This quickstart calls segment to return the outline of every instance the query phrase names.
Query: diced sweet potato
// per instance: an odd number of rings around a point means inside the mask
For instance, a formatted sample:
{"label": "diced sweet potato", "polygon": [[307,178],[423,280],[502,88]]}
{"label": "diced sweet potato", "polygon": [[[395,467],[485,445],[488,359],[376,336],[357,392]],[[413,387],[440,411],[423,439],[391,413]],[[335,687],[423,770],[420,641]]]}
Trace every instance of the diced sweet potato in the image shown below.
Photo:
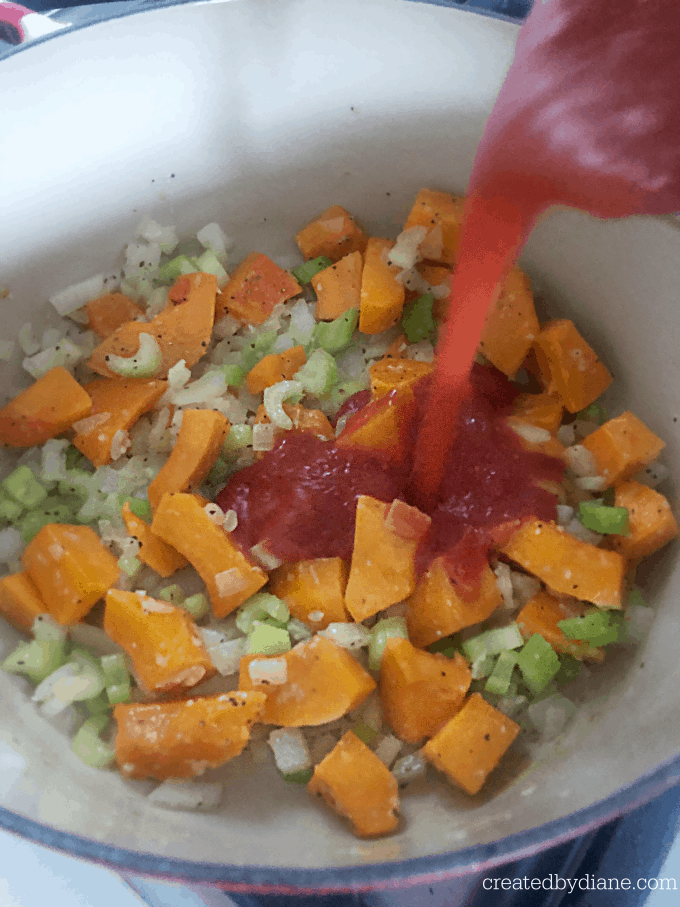
{"label": "diced sweet potato", "polygon": [[110,638],[124,649],[132,660],[137,678],[147,692],[182,691],[208,679],[216,673],[207,651],[188,612],[165,601],[159,601],[144,594],[113,589],[107,593],[103,628]]}
{"label": "diced sweet potato", "polygon": [[357,502],[354,542],[350,571],[344,603],[355,621],[361,621],[392,605],[405,599],[415,588],[416,579],[414,562],[418,539],[403,539],[388,527],[384,519],[390,506],[369,496],[360,495]]}
{"label": "diced sweet potato", "polygon": [[409,637],[415,646],[424,647],[442,638],[487,619],[500,604],[502,599],[493,571],[487,566],[482,570],[477,596],[469,602],[454,585],[445,569],[441,557],[433,561],[408,600],[407,622]]}
{"label": "diced sweet potato", "polygon": [[168,382],[156,380],[109,378],[98,378],[83,386],[83,390],[89,395],[92,401],[92,409],[88,417],[98,417],[98,421],[85,430],[76,431],[72,443],[82,453],[97,467],[110,463],[112,459],[112,443],[117,432],[127,432],[137,421],[141,415],[151,409],[165,391]]}
{"label": "diced sweet potato", "polygon": [[603,609],[622,609],[622,595],[626,564],[625,559],[616,552],[604,550],[574,537],[553,523],[534,520],[522,525],[512,536],[502,550],[505,555],[522,566],[526,571],[538,577],[555,593],[569,595],[592,603]]}
{"label": "diced sweet potato", "polygon": [[567,410],[572,413],[580,411],[596,400],[611,384],[612,376],[577,330],[572,321],[557,318],[543,325],[536,338],[533,349],[540,374],[540,379],[546,391],[559,396]]}
{"label": "diced sweet potato", "polygon": [[270,588],[273,593],[285,601],[292,616],[304,622],[316,630],[323,629],[333,622],[346,622],[350,619],[344,603],[344,599],[349,567],[342,559],[337,557],[305,560],[292,564],[288,564],[274,570],[270,575]]}
{"label": "diced sweet potato", "polygon": [[333,265],[319,272],[311,278],[311,282],[317,295],[317,301],[315,309],[315,316],[317,320],[332,320],[338,317],[350,309],[356,309],[360,308],[361,282],[363,263],[361,252],[350,252]]}
{"label": "diced sweet potato", "polygon": [[518,734],[520,729],[516,723],[486,702],[480,694],[473,693],[459,712],[432,738],[423,747],[423,755],[455,784],[471,795],[478,793],[489,775],[499,762]]}
{"label": "diced sweet potato", "polygon": [[47,613],[47,607],[41,597],[37,588],[24,571],[3,577],[0,581],[0,614],[12,625],[26,633],[30,633],[35,619],[38,615]]}
{"label": "diced sweet potato", "polygon": [[159,780],[192,778],[203,774],[207,769],[218,767],[241,753],[248,741],[252,724],[259,719],[266,698],[260,693],[229,692],[216,695],[152,704],[120,704],[115,707],[114,714],[118,729],[116,739],[116,760],[120,771],[126,777],[138,779],[153,778]]}
{"label": "diced sweet potato", "polygon": [[393,241],[380,238],[370,238],[366,247],[361,284],[359,330],[368,334],[377,334],[389,329],[401,316],[405,298],[404,285],[395,278],[399,270],[387,262],[387,254],[394,245]]}
{"label": "diced sweet potato", "polygon": [[516,621],[524,639],[528,640],[537,632],[558,652],[568,654],[579,660],[601,662],[605,656],[604,649],[591,646],[585,641],[571,639],[564,634],[558,625],[559,621],[583,616],[585,608],[576,606],[565,601],[561,601],[543,590],[532,597],[517,615]]}
{"label": "diced sweet potato", "polygon": [[56,366],[0,409],[0,444],[11,447],[22,448],[43,444],[47,440],[63,433],[74,423],[88,415],[92,405],[90,397],[66,369]]}
{"label": "diced sweet potato", "polygon": [[497,300],[488,310],[478,350],[497,368],[512,378],[521,366],[540,329],[534,306],[531,284],[527,275],[520,268],[513,268],[506,278]]}
{"label": "diced sweet potato", "polygon": [[252,252],[244,259],[232,273],[228,283],[217,297],[216,310],[215,314],[217,319],[228,313],[240,321],[259,326],[267,319],[276,305],[297,295],[302,291],[295,278],[262,253]]}
{"label": "diced sweet potato", "polygon": [[372,399],[378,399],[393,390],[401,390],[406,387],[410,387],[434,371],[434,364],[419,361],[400,358],[386,357],[370,365],[369,371]]}
{"label": "diced sweet potato", "polygon": [[181,554],[154,534],[149,526],[143,519],[132,512],[127,501],[122,508],[122,515],[129,535],[139,541],[141,547],[136,557],[165,579],[188,564],[187,559]]}
{"label": "diced sweet potato", "polygon": [[29,579],[35,584],[49,614],[61,624],[68,625],[79,622],[104,595],[117,580],[120,574],[116,559],[107,549],[94,530],[86,526],[53,523],[43,527],[27,546],[22,556],[22,561]]}
{"label": "diced sweet potato", "polygon": [[434,734],[461,708],[471,682],[471,673],[466,661],[458,652],[452,660],[441,654],[432,654],[416,648],[406,639],[388,639],[381,662],[379,685],[380,699],[385,717],[397,736],[408,743],[418,743]]}
{"label": "diced sweet potato", "polygon": [[355,834],[361,837],[372,837],[390,833],[397,827],[399,803],[397,782],[394,776],[384,764],[352,731],[348,731],[329,754],[317,765],[308,786],[310,793],[320,795],[336,813],[349,819]]}
{"label": "diced sweet potato", "polygon": [[152,532],[185,556],[200,575],[208,590],[215,616],[219,618],[227,616],[266,583],[267,575],[258,567],[252,564],[240,548],[223,529],[212,521],[197,498],[190,494],[166,494],[158,505],[151,528]]}
{"label": "diced sweet potato", "polygon": [[420,245],[420,251],[423,258],[433,262],[451,265],[455,262],[463,216],[464,199],[446,193],[423,188],[418,194],[404,225],[404,231],[418,225],[427,227],[428,231],[424,240]]}
{"label": "diced sweet potato", "polygon": [[513,415],[518,418],[535,426],[553,433],[557,431],[561,425],[564,408],[561,400],[557,397],[547,393],[527,394],[518,395],[513,405]]}
{"label": "diced sweet potato", "polygon": [[217,293],[217,279],[214,275],[199,272],[180,277],[168,293],[168,302],[164,310],[149,323],[130,321],[122,325],[101,343],[93,352],[87,363],[96,373],[109,377],[120,377],[108,367],[106,357],[112,354],[129,358],[138,352],[140,333],[150,334],[157,342],[161,350],[162,363],[154,378],[165,378],[170,368],[183,359],[187,367],[193,366],[205,353],[211,337],[215,313],[215,301]]}
{"label": "diced sweet potato", "polygon": [[149,501],[154,512],[164,494],[169,493],[192,491],[199,487],[218,457],[230,428],[230,423],[223,414],[216,410],[200,409],[185,409],[176,442],[169,457],[148,488]]}
{"label": "diced sweet potato", "polygon": [[109,293],[87,303],[85,307],[89,326],[101,339],[105,339],[125,323],[132,321],[143,315],[143,311],[133,300],[121,293]]}
{"label": "diced sweet potato", "polygon": [[247,376],[246,382],[249,393],[256,395],[262,393],[266,388],[282,381],[291,379],[295,374],[306,362],[306,356],[303,346],[299,345],[280,353],[267,355],[251,369]]}
{"label": "diced sweet potato", "polygon": [[[267,658],[257,655],[243,656],[240,664],[239,689],[246,691],[256,690],[266,693],[267,698],[262,717],[262,722],[288,727],[325,724],[339,718],[362,703],[376,687],[375,681],[350,652],[321,636],[317,635],[282,655]],[[250,666],[255,660],[285,665],[286,678],[284,682],[274,684],[266,680],[252,680]]]}
{"label": "diced sweet potato", "polygon": [[296,235],[296,242],[302,254],[307,260],[325,256],[335,263],[348,254],[354,252],[364,253],[368,240],[368,236],[345,209],[339,205],[335,205],[325,211],[312,221]]}
{"label": "diced sweet potato", "polygon": [[399,360],[407,358],[407,351],[409,344],[409,342],[405,335],[401,334],[389,346],[384,356],[384,359]]}
{"label": "diced sweet potato", "polygon": [[615,492],[615,506],[627,508],[629,513],[629,535],[611,535],[608,540],[608,546],[613,550],[618,552],[630,562],[636,562],[658,550],[678,535],[680,528],[672,512],[668,500],[660,493],[636,481],[630,480],[617,485]]}
{"label": "diced sweet potato", "polygon": [[619,416],[609,420],[585,438],[581,443],[593,456],[598,472],[607,482],[607,486],[611,486],[633,475],[658,456],[665,446],[664,442],[630,411],[626,411]]}
{"label": "diced sweet potato", "polygon": [[408,386],[401,390],[390,391],[378,400],[372,402],[350,417],[337,439],[337,446],[343,448],[358,448],[380,457],[386,462],[399,464],[404,462],[411,443],[411,428],[415,411],[415,398],[412,391]]}

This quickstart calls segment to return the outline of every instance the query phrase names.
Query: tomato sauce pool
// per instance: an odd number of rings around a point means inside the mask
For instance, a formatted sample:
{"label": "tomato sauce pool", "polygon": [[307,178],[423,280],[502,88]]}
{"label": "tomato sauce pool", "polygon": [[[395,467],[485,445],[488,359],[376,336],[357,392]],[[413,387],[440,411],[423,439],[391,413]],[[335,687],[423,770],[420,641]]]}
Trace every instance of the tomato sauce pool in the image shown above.
{"label": "tomato sauce pool", "polygon": [[[398,497],[429,513],[433,521],[418,553],[418,568],[424,569],[434,556],[443,555],[451,577],[472,587],[492,547],[502,539],[503,529],[526,517],[555,518],[555,496],[543,487],[562,478],[562,461],[528,450],[503,420],[513,396],[510,384],[500,373],[472,366],[487,310],[539,216],[555,204],[577,207],[603,218],[680,211],[680,105],[676,97],[680,78],[680,4],[675,0],[538,0],[519,36],[516,55],[480,143],[468,190],[460,251],[433,380],[419,390],[400,455],[389,458],[291,432],[257,463],[237,473],[217,499],[222,508],[236,510],[239,524],[233,534],[246,550],[261,542],[282,561],[351,555],[357,496],[364,493],[388,502]],[[365,399],[356,400],[354,420],[365,417]]]}

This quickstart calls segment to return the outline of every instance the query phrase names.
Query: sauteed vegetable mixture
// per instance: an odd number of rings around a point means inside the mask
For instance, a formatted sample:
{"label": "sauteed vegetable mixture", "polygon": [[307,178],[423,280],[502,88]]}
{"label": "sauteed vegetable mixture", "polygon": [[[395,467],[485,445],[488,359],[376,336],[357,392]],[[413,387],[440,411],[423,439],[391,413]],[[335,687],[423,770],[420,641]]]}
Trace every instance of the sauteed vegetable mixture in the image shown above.
{"label": "sauteed vegetable mixture", "polygon": [[184,809],[217,806],[222,783],[202,776],[231,759],[270,751],[284,783],[306,785],[364,837],[390,833],[398,827],[400,790],[434,770],[474,797],[519,736],[559,735],[576,709],[568,684],[605,658],[609,647],[640,642],[653,615],[635,584],[636,566],[678,534],[678,524],[658,486],[668,472],[657,460],[665,444],[632,412],[608,414],[600,400],[613,378],[571,320],[537,321],[530,279],[515,267],[486,321],[466,403],[437,501],[421,502],[409,483],[413,442],[424,407],[457,248],[463,200],[424,188],[396,241],[369,236],[346,209],[333,205],[295,237],[305,262],[288,270],[255,251],[228,272],[228,239],[215,223],[178,248],[176,233],[145,218],[120,270],[68,288],[50,300],[64,321],[37,340],[30,324],[17,339],[32,383],[0,409],[0,438],[13,461],[0,485],[0,555],[9,572],[0,582],[0,613],[28,637],[2,664],[4,671],[27,676],[42,714],[79,716],[72,749],[87,765],[161,782],[150,797],[157,804]]}

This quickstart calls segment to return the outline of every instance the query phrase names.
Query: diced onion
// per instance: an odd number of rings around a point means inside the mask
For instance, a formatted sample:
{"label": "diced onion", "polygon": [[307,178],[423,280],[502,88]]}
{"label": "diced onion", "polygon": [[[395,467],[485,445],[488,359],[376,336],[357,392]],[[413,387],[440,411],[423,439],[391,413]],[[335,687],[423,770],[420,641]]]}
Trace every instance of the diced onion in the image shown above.
{"label": "diced onion", "polygon": [[564,728],[576,710],[576,705],[570,700],[559,693],[531,704],[527,709],[527,713],[532,723],[543,740],[553,740]]}
{"label": "diced onion", "polygon": [[402,747],[402,742],[392,735],[386,735],[380,739],[374,750],[376,756],[389,768],[397,757]]}
{"label": "diced onion", "polygon": [[155,806],[178,810],[210,810],[218,807],[223,793],[223,784],[219,782],[207,782],[166,780],[153,790],[147,797],[148,801]]}
{"label": "diced onion", "polygon": [[593,476],[597,476],[597,467],[594,459],[589,450],[581,445],[576,444],[566,448],[564,452],[564,458],[572,472],[578,477]]}
{"label": "diced onion", "polygon": [[213,222],[207,225],[197,232],[196,236],[198,240],[205,248],[209,248],[218,255],[225,255],[227,250],[231,244],[229,239],[218,224]]}
{"label": "diced onion", "polygon": [[105,291],[105,277],[102,273],[75,284],[74,284],[48,298],[50,302],[60,315],[65,316],[80,308],[91,299],[101,296]]}
{"label": "diced onion", "polygon": [[[368,646],[370,639],[370,633],[366,628],[359,624],[338,622],[329,623],[327,627],[317,634],[334,642],[341,647],[349,649],[356,649]],[[309,618],[312,619],[311,613]]]}
{"label": "diced onion", "polygon": [[299,728],[281,728],[271,732],[268,738],[268,743],[272,750],[277,768],[283,774],[289,774],[311,768],[312,762],[309,748],[303,733]]}
{"label": "diced onion", "polygon": [[269,684],[274,685],[281,685],[287,682],[287,663],[285,659],[279,658],[260,659],[256,658],[249,663],[248,668],[250,678],[253,683]]}
{"label": "diced onion", "polygon": [[424,777],[426,773],[426,763],[420,752],[416,752],[402,757],[395,762],[392,768],[392,773],[395,777],[400,785],[405,785],[421,777]]}

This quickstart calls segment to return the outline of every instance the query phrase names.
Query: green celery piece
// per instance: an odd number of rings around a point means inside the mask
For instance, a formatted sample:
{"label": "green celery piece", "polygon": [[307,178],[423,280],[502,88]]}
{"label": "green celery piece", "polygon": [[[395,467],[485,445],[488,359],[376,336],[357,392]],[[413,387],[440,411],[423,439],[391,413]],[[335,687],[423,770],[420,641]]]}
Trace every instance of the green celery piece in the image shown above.
{"label": "green celery piece", "polygon": [[34,620],[31,629],[34,639],[41,641],[51,641],[55,640],[59,642],[66,643],[68,637],[68,633],[66,628],[55,621],[50,615],[45,613],[37,616]]}
{"label": "green celery piece", "polygon": [[188,597],[180,605],[189,613],[194,620],[199,620],[207,615],[210,611],[210,603],[205,594],[197,593]]}
{"label": "green celery piece", "polygon": [[67,472],[70,472],[77,468],[81,468],[85,464],[89,464],[89,462],[85,456],[73,445],[69,445],[65,451],[65,467]]}
{"label": "green celery piece", "polygon": [[606,410],[602,404],[596,401],[576,414],[576,418],[589,421],[596,422],[601,425],[608,420],[608,416]]}
{"label": "green celery piece", "polygon": [[523,638],[516,623],[511,623],[504,627],[486,631],[471,638],[462,643],[463,652],[472,664],[485,655],[495,655],[505,650],[518,649],[523,645]]}
{"label": "green celery piece", "polygon": [[204,273],[212,274],[220,280],[226,281],[228,278],[228,274],[214,253],[211,249],[206,249],[195,261],[198,270]]}
{"label": "green celery piece", "polygon": [[404,307],[401,323],[402,328],[409,342],[413,343],[432,339],[436,331],[436,323],[433,316],[434,295],[430,293],[425,293]]}
{"label": "green celery piece", "polygon": [[327,396],[337,381],[337,365],[332,355],[321,348],[312,353],[306,362],[295,374],[295,381],[299,381],[307,392],[318,397]]}
{"label": "green celery piece", "polygon": [[559,686],[574,679],[580,674],[582,663],[577,659],[569,655],[563,655],[560,660],[560,669],[555,678],[556,683]]}
{"label": "green celery piece", "polygon": [[231,471],[230,463],[224,455],[220,455],[216,460],[206,478],[206,482],[210,484],[218,484],[224,481]]}
{"label": "green celery piece", "polygon": [[593,646],[601,646],[617,642],[620,634],[617,626],[612,624],[612,619],[609,612],[593,610],[583,617],[572,618],[561,621],[556,624],[568,638],[586,641]]}
{"label": "green celery piece", "polygon": [[223,372],[228,387],[238,388],[242,385],[245,378],[245,372],[239,365],[226,363],[221,366],[221,371]]}
{"label": "green celery piece", "polygon": [[129,700],[131,693],[131,680],[122,654],[114,654],[100,657],[100,666],[104,677],[105,687],[105,694],[108,704],[112,706]]}
{"label": "green celery piece", "polygon": [[0,499],[0,520],[9,523],[13,523],[20,517],[24,510],[23,505],[17,502],[4,495]]}
{"label": "green celery piece", "polygon": [[560,660],[552,647],[540,634],[536,633],[528,640],[517,654],[517,664],[522,674],[523,680],[533,695],[540,694],[556,676],[560,668]]}
{"label": "green celery piece", "polygon": [[399,638],[408,639],[408,632],[405,619],[398,617],[391,617],[377,621],[371,630],[368,648],[368,665],[371,670],[379,670],[381,665],[383,653],[388,640],[392,638]]}
{"label": "green celery piece", "polygon": [[223,446],[223,452],[226,456],[236,454],[253,443],[253,431],[252,426],[243,424],[232,425]]}
{"label": "green celery piece", "polygon": [[331,322],[319,322],[314,328],[314,338],[320,347],[328,353],[334,355],[346,349],[350,344],[359,319],[359,309],[348,310]]}
{"label": "green celery piece", "polygon": [[358,721],[351,729],[354,734],[367,746],[372,746],[379,736],[378,731],[363,721]]}
{"label": "green celery piece", "polygon": [[127,499],[131,512],[137,517],[146,521],[150,520],[152,516],[152,510],[149,502],[150,501],[135,497],[130,497]]}
{"label": "green celery piece", "polygon": [[471,675],[473,679],[477,680],[488,677],[492,672],[496,663],[496,655],[486,654],[473,661],[471,665]]}
{"label": "green celery piece", "polygon": [[264,331],[256,335],[252,341],[245,346],[241,353],[241,366],[244,371],[248,372],[266,355],[270,352],[277,337],[277,331]]}
{"label": "green celery piece", "polygon": [[291,272],[300,285],[305,285],[310,283],[312,277],[321,271],[333,265],[333,261],[325,256],[318,256],[318,257],[307,261],[303,264],[292,268]]}
{"label": "green celery piece", "polygon": [[106,768],[115,760],[115,752],[113,748],[102,741],[100,735],[108,725],[110,720],[109,714],[101,713],[86,720],[74,737],[72,745],[73,752],[87,765],[94,768]]}
{"label": "green celery piece", "polygon": [[26,464],[18,467],[8,476],[1,483],[2,490],[12,499],[28,510],[33,510],[47,498],[47,490],[37,479],[31,469]]}
{"label": "green celery piece", "polygon": [[283,654],[291,649],[290,636],[286,630],[257,622],[248,637],[246,647],[246,654],[262,654],[268,656],[274,656]]}
{"label": "green celery piece", "polygon": [[596,501],[584,501],[579,504],[579,517],[582,524],[588,529],[603,534],[628,535],[630,531],[629,524],[629,513],[627,508],[607,505],[595,500]]}
{"label": "green celery piece", "polygon": [[182,605],[184,598],[184,593],[180,586],[176,584],[172,584],[160,590],[157,594],[157,598],[171,603],[177,605]]}
{"label": "green celery piece", "polygon": [[58,491],[64,495],[75,495],[81,498],[87,498],[90,493],[90,488],[92,484],[92,474],[82,469],[74,468],[67,471],[68,478],[65,480],[60,480],[58,484]]}
{"label": "green celery piece", "polygon": [[281,775],[286,782],[298,784],[307,784],[311,779],[314,773],[313,769],[304,769],[297,771]]}
{"label": "green celery piece", "polygon": [[368,388],[368,376],[361,377],[363,378],[354,379],[340,380],[336,386],[330,391],[330,400],[334,405],[339,406],[352,396]]}
{"label": "green celery piece", "polygon": [[38,684],[63,664],[66,645],[64,640],[33,640],[29,642],[20,644],[1,665],[1,669],[9,673],[26,674],[32,682]]}
{"label": "green celery piece", "polygon": [[118,566],[128,577],[132,578],[136,577],[143,568],[143,564],[135,555],[131,555],[122,555],[117,562]]}
{"label": "green celery piece", "polygon": [[162,282],[173,282],[184,273],[191,273],[199,270],[195,261],[184,255],[178,255],[160,266],[154,275],[154,278]]}
{"label": "green celery piece", "polygon": [[251,631],[255,622],[272,618],[283,623],[287,622],[290,616],[289,609],[283,600],[270,593],[260,592],[253,595],[238,609],[236,617],[236,627],[247,636]]}
{"label": "green celery piece", "polygon": [[110,714],[111,704],[105,693],[103,693],[91,699],[85,700],[78,705],[89,715]]}
{"label": "green celery piece", "polygon": [[507,695],[511,682],[514,669],[517,663],[517,655],[509,650],[505,650],[498,655],[494,667],[485,684],[485,692],[503,695]]}
{"label": "green celery piece", "polygon": [[74,511],[66,505],[60,504],[55,506],[48,510],[37,510],[26,513],[19,521],[17,527],[25,543],[30,542],[43,527],[51,523],[60,522],[73,522],[76,518]]}

